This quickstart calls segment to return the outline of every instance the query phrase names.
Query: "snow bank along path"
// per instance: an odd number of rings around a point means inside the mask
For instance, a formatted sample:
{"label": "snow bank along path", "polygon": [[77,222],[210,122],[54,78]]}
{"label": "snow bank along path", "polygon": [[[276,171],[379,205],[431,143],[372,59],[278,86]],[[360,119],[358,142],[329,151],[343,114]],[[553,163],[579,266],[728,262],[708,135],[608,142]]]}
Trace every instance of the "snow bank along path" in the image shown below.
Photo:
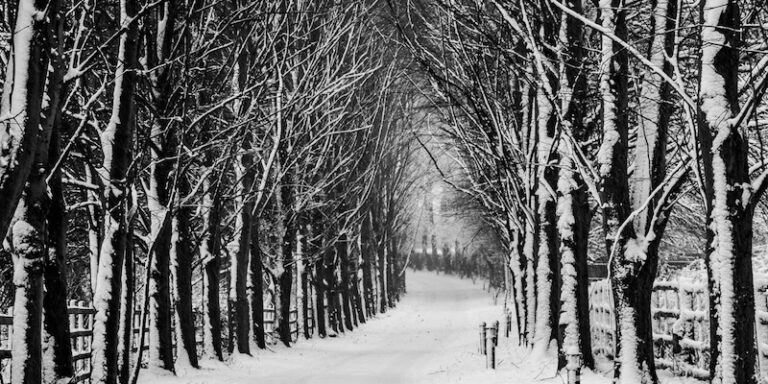
{"label": "snow bank along path", "polygon": [[291,348],[277,346],[272,350],[260,351],[254,356],[236,356],[226,364],[205,361],[201,370],[180,372],[178,377],[158,377],[143,371],[139,381],[143,384],[221,383],[232,384],[251,383],[270,384],[310,383],[315,384],[375,383],[400,384],[454,382],[466,374],[476,373],[485,376],[484,359],[477,352],[478,326],[480,322],[501,319],[501,306],[494,306],[490,295],[482,290],[482,284],[447,276],[408,270],[407,293],[397,308],[377,316],[355,330],[335,338],[300,340]]}

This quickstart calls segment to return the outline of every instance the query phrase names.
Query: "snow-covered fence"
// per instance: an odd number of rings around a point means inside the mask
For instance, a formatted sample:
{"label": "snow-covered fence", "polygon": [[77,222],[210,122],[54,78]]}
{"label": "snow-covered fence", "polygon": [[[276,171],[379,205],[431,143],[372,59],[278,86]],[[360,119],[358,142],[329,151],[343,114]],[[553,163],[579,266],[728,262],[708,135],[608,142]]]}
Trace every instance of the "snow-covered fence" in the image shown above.
{"label": "snow-covered fence", "polygon": [[10,381],[10,369],[11,347],[12,326],[13,320],[11,313],[13,308],[9,308],[8,313],[0,313],[0,381],[6,383]]}
{"label": "snow-covered fence", "polygon": [[91,305],[81,301],[69,301],[68,310],[70,325],[71,346],[73,355],[73,363],[76,375],[75,382],[81,382],[89,379],[91,369],[90,365],[91,349],[91,343],[93,331],[93,320],[95,312]]}
{"label": "snow-covered fence", "polygon": [[614,351],[615,321],[613,311],[613,301],[610,283],[607,279],[593,282],[589,288],[590,326],[593,354],[597,357],[601,357],[607,359],[612,359]]}
{"label": "snow-covered fence", "polygon": [[[677,375],[695,377],[701,379],[708,379],[709,346],[708,296],[705,282],[695,281],[688,279],[681,279],[672,281],[655,281],[652,296],[651,310],[656,368],[668,369]],[[612,360],[615,342],[615,323],[610,282],[605,279],[590,284],[590,319],[592,335],[593,355]],[[765,293],[760,297],[765,305]]]}
{"label": "snow-covered fence", "polygon": [[[82,301],[70,301],[68,304],[68,311],[70,326],[70,333],[73,358],[73,363],[75,370],[75,378],[74,383],[83,382],[88,380],[90,373],[91,341],[94,310],[90,305]],[[0,313],[0,379],[4,382],[9,382],[10,378],[10,363],[12,355],[11,339],[12,337],[13,309],[10,307],[7,313]]]}
{"label": "snow-covered fence", "polygon": [[756,337],[758,349],[758,366],[760,367],[761,375],[764,377],[768,376],[768,276],[764,275],[757,275],[754,280],[755,292],[756,320]]}
{"label": "snow-covered fence", "polygon": [[[271,307],[263,309],[264,328],[267,344],[276,344],[279,336],[275,335],[275,331],[277,327],[276,323],[276,318],[275,309]],[[298,311],[296,308],[292,308],[289,313],[289,324],[292,341],[297,341],[299,336],[298,315]],[[314,319],[312,316],[312,324],[314,327]]]}
{"label": "snow-covered fence", "polygon": [[[76,375],[73,383],[89,382],[90,373],[91,344],[95,311],[91,305],[82,301],[70,301],[68,304],[71,344],[73,356],[73,363]],[[0,383],[6,383],[10,381],[10,364],[12,355],[11,339],[12,335],[13,311],[11,307],[6,313],[0,313]],[[138,351],[141,318],[142,312],[137,308],[134,312],[132,350],[133,354]],[[201,333],[202,327],[202,313],[195,310],[196,329]],[[149,338],[145,338],[143,347],[146,351],[149,347]],[[198,344],[202,343],[202,335],[198,334]],[[298,327],[292,323],[292,330],[294,326],[298,337]],[[173,337],[174,349],[176,341]],[[147,360],[147,353],[143,358]],[[267,312],[265,308],[265,319]],[[150,330],[145,327],[146,332]]]}
{"label": "snow-covered fence", "polygon": [[708,299],[706,282],[687,279],[680,279],[675,281],[659,281],[654,284],[654,291],[652,295],[652,312],[656,367],[672,370],[676,374],[695,377],[701,379],[708,379],[709,351],[709,336]]}

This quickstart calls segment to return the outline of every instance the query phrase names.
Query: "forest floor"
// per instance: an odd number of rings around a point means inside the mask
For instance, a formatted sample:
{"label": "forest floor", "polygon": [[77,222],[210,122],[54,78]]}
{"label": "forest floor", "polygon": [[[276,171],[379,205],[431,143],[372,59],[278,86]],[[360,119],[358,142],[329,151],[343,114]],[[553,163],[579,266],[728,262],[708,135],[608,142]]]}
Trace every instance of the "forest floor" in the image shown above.
{"label": "forest floor", "polygon": [[[408,270],[407,294],[395,309],[379,315],[353,331],[336,337],[303,339],[290,348],[275,346],[254,356],[236,356],[226,363],[204,361],[202,369],[182,372],[177,377],[162,377],[144,373],[138,381],[143,384],[244,384],[248,383],[277,384],[372,384],[483,383],[550,384],[567,382],[565,377],[551,372],[541,362],[529,356],[527,350],[515,346],[514,340],[501,337],[497,354],[497,371],[485,370],[485,357],[477,352],[478,326],[481,321],[491,322],[502,319],[502,304],[494,304],[490,294],[483,290],[482,281],[474,282],[449,276]],[[605,376],[585,371],[581,382],[592,384],[606,384],[611,381]]]}

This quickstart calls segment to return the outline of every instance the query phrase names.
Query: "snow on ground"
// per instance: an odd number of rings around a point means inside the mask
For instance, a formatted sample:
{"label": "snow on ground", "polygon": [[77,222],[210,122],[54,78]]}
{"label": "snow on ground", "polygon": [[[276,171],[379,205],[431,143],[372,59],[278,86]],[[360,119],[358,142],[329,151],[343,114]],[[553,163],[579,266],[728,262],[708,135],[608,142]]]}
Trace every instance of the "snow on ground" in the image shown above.
{"label": "snow on ground", "polygon": [[[498,370],[485,370],[485,357],[477,352],[479,323],[499,320],[503,326],[501,305],[494,305],[489,294],[483,291],[481,283],[474,284],[469,280],[423,272],[407,272],[408,293],[395,309],[379,315],[353,331],[335,338],[301,340],[291,348],[279,346],[267,351],[259,351],[255,357],[237,355],[226,364],[207,361],[200,370],[184,372],[177,377],[161,377],[144,371],[138,381],[142,384],[205,384],[212,383],[243,384],[247,383],[278,384],[310,383],[315,384],[363,384],[500,383],[565,383],[565,376],[547,377],[541,362],[527,360],[527,350],[514,346],[514,342],[501,336],[497,358]],[[606,384],[610,382],[607,377],[585,372],[581,382],[591,384]]]}

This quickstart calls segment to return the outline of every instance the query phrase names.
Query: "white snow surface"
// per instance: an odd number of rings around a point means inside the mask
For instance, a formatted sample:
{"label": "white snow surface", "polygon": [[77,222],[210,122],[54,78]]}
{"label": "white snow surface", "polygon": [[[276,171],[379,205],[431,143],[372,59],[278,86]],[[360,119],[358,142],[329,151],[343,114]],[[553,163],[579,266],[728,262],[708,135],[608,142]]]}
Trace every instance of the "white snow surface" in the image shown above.
{"label": "white snow surface", "polygon": [[[145,371],[140,375],[139,384],[205,384],[210,383],[243,384],[249,383],[276,384],[309,383],[316,384],[365,384],[374,383],[399,384],[450,383],[517,384],[564,383],[565,371],[554,377],[547,377],[542,373],[550,369],[535,361],[528,361],[529,350],[516,346],[516,336],[504,338],[503,303],[494,304],[490,295],[482,289],[483,284],[448,276],[408,270],[407,275],[407,294],[395,309],[377,316],[353,331],[337,337],[302,339],[291,348],[277,346],[265,351],[259,351],[255,356],[235,355],[226,363],[205,360],[201,362],[202,368],[177,377],[157,376]],[[499,345],[497,352],[497,371],[485,369],[485,357],[478,352],[480,322],[485,321],[489,324],[496,320],[500,320]],[[610,379],[587,371],[582,373],[582,383],[595,384],[608,384]]]}

